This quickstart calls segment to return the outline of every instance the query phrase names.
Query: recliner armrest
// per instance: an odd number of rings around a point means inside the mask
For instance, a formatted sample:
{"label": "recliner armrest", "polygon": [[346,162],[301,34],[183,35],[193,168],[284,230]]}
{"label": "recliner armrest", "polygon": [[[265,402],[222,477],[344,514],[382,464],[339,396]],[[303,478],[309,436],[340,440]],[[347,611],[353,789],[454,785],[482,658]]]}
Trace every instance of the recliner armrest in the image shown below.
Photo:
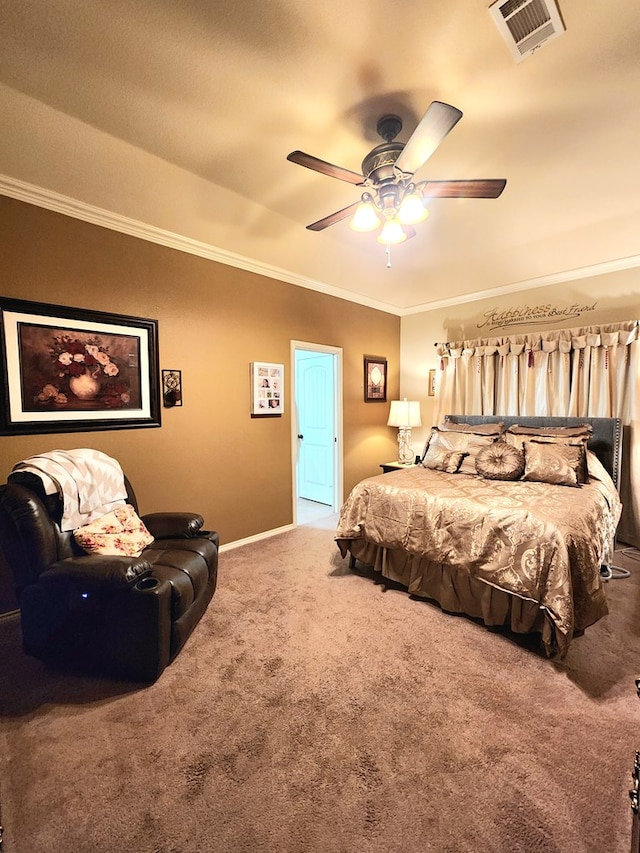
{"label": "recliner armrest", "polygon": [[151,563],[142,557],[111,556],[92,554],[61,560],[53,564],[39,576],[39,583],[55,582],[63,579],[77,583],[90,586],[106,585],[128,587],[151,573]]}
{"label": "recliner armrest", "polygon": [[197,536],[204,523],[203,517],[199,514],[184,512],[157,512],[140,516],[152,536],[157,539],[176,538],[191,538]]}

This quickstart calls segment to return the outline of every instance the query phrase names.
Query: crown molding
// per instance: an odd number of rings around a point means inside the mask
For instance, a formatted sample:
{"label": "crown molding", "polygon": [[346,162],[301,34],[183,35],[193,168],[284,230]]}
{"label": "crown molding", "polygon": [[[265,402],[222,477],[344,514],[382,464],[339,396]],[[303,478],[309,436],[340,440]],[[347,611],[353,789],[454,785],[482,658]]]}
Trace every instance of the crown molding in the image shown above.
{"label": "crown molding", "polygon": [[107,210],[41,187],[4,175],[0,175],[0,194],[77,219],[131,236],[297,286],[312,290],[401,317],[505,295],[633,268],[640,267],[640,255],[631,256],[487,289],[464,295],[425,303],[407,308],[401,308],[356,294],[214,246]]}
{"label": "crown molding", "polygon": [[403,310],[401,316],[406,316],[452,306],[478,301],[489,298],[494,298],[504,295],[597,276],[613,272],[640,267],[640,254],[561,272],[551,274],[536,278],[525,280],[456,297],[426,303]]}
{"label": "crown molding", "polygon": [[379,310],[399,316],[400,311],[397,307],[344,290],[214,246],[110,211],[35,185],[0,174],[0,194],[77,219],[131,236],[257,274]]}

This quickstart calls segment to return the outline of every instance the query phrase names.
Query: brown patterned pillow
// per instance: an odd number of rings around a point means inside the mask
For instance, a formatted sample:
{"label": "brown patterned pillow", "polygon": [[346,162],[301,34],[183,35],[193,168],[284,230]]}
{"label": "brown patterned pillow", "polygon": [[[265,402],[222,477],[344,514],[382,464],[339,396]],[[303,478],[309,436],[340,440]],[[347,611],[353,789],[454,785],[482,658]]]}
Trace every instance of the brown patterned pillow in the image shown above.
{"label": "brown patterned pillow", "polygon": [[536,427],[514,424],[507,428],[507,434],[514,434],[530,436],[537,436],[567,438],[590,438],[592,434],[593,429],[591,424],[583,424],[571,427],[560,427],[544,426]]}
{"label": "brown patterned pillow", "polygon": [[446,431],[453,431],[473,433],[480,435],[500,436],[504,427],[504,422],[479,424],[474,424],[462,422],[444,421],[440,429]]}
{"label": "brown patterned pillow", "polygon": [[511,437],[520,440],[515,446],[521,449],[526,453],[527,446],[531,443],[575,447],[580,449],[580,461],[577,474],[579,485],[588,482],[588,474],[586,456],[586,451],[587,439],[564,437],[538,436],[519,435]]}
{"label": "brown patterned pillow", "polygon": [[525,469],[525,457],[524,452],[504,441],[497,441],[481,450],[476,457],[476,470],[483,478],[498,480],[516,480],[521,477]]}
{"label": "brown patterned pillow", "polygon": [[505,441],[521,448],[524,441],[535,439],[543,439],[549,442],[568,443],[581,441],[585,443],[591,438],[593,430],[591,424],[586,424],[575,427],[530,427],[514,424],[505,431]]}
{"label": "brown patterned pillow", "polygon": [[476,456],[481,449],[495,441],[496,436],[487,436],[450,430],[442,431],[437,427],[432,427],[432,434],[429,442],[427,454],[433,448],[438,448],[447,452],[458,451],[464,454],[458,473],[477,475],[475,463]]}
{"label": "brown patterned pillow", "polygon": [[525,471],[523,476],[524,480],[560,485],[580,487],[579,470],[584,454],[584,447],[580,446],[557,443],[539,442],[533,441],[525,442]]}
{"label": "brown patterned pillow", "polygon": [[443,471],[449,473],[456,473],[465,455],[462,451],[453,451],[437,446],[430,446],[425,456],[423,463],[423,467],[433,470]]}

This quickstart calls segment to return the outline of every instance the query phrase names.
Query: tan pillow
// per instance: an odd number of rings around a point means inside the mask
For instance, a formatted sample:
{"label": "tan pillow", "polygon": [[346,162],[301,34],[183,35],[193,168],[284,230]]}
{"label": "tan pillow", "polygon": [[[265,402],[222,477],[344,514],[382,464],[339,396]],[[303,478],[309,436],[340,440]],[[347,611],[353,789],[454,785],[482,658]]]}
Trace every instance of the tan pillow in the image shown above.
{"label": "tan pillow", "polygon": [[505,436],[506,441],[516,447],[526,452],[526,445],[532,442],[540,444],[551,444],[569,446],[581,448],[581,457],[578,472],[578,482],[581,484],[588,482],[588,474],[586,456],[587,437],[552,436],[542,434],[538,436],[511,434],[507,433]]}
{"label": "tan pillow", "polygon": [[507,428],[505,435],[508,442],[516,445],[526,437],[543,437],[552,440],[564,441],[571,438],[586,441],[591,438],[593,430],[591,424],[585,424],[574,427],[531,427],[514,424]]}
{"label": "tan pillow", "polygon": [[487,479],[504,480],[516,480],[521,477],[525,469],[525,456],[523,451],[503,441],[497,441],[479,451],[476,458],[476,467],[478,474]]}
{"label": "tan pillow", "polygon": [[145,547],[152,543],[154,539],[131,505],[126,505],[102,516],[89,524],[74,530],[73,535],[75,540],[80,547],[87,552],[113,556],[140,556]]}
{"label": "tan pillow", "polygon": [[580,487],[578,473],[584,454],[584,448],[580,446],[557,443],[539,442],[533,440],[525,443],[524,451],[525,457],[525,465],[524,480],[560,485]]}
{"label": "tan pillow", "polygon": [[475,460],[478,453],[482,448],[494,442],[497,436],[487,436],[451,430],[442,431],[436,427],[432,427],[432,434],[428,444],[427,456],[433,447],[446,452],[458,451],[464,454],[458,473],[477,475]]}
{"label": "tan pillow", "polygon": [[463,452],[447,450],[444,448],[436,446],[430,446],[423,461],[423,466],[428,469],[442,471],[449,473],[456,473],[465,455]]}
{"label": "tan pillow", "polygon": [[472,424],[463,422],[459,423],[451,421],[444,421],[441,427],[442,430],[447,431],[467,432],[482,435],[500,436],[504,427],[504,422],[479,424]]}

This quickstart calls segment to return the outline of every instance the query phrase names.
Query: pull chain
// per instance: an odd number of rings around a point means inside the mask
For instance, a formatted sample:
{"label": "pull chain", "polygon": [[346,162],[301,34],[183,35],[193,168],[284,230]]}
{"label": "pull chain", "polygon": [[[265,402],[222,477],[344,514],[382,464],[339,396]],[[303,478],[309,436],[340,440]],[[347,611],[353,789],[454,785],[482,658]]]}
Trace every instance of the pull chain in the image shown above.
{"label": "pull chain", "polygon": [[388,242],[386,245],[387,264],[386,265],[387,268],[391,268],[391,262],[390,245]]}

